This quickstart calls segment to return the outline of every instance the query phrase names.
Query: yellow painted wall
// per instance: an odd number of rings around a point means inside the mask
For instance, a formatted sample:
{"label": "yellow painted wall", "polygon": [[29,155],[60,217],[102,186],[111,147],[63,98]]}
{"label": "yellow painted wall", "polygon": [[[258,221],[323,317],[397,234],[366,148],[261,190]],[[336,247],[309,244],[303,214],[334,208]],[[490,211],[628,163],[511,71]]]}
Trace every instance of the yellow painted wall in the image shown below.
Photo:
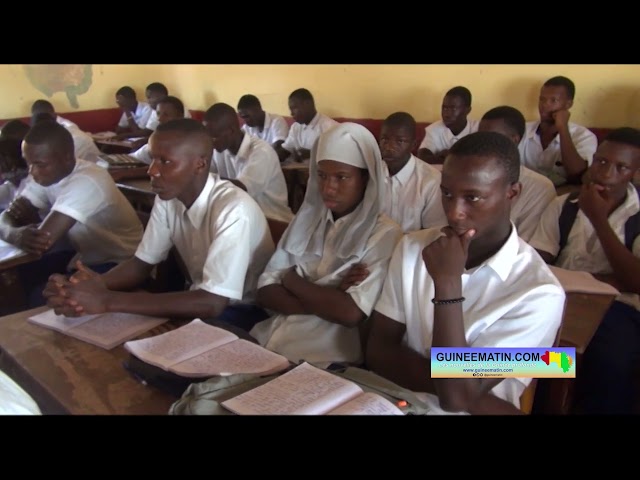
{"label": "yellow painted wall", "polygon": [[[90,92],[79,96],[80,110],[114,107],[114,90],[123,85],[133,86],[142,99],[145,86],[154,80],[166,83],[170,93],[180,97],[187,108],[204,110],[214,103],[222,101],[235,106],[240,96],[251,92],[260,98],[266,110],[288,116],[287,99],[290,91],[304,86],[313,93],[319,110],[331,116],[359,118],[383,118],[394,111],[407,110],[419,121],[434,121],[440,119],[440,104],[446,91],[457,84],[467,86],[473,94],[472,117],[478,118],[488,109],[501,104],[508,104],[519,108],[529,120],[537,118],[537,98],[542,82],[554,75],[566,75],[576,83],[577,92],[572,113],[572,121],[591,127],[640,126],[640,65],[193,65],[93,65],[94,79]],[[32,100],[45,97],[28,83],[20,65],[0,65],[0,87],[5,94],[0,101],[0,119],[27,114]],[[72,110],[63,93],[57,93],[50,99],[59,112]]]}

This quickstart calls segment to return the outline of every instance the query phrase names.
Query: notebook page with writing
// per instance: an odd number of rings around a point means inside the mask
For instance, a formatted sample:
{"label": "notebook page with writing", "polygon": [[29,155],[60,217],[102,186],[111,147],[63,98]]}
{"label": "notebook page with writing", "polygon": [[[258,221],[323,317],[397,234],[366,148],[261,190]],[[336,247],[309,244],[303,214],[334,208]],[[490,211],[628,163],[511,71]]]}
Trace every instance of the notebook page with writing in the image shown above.
{"label": "notebook page with writing", "polygon": [[616,288],[604,282],[598,280],[590,273],[582,271],[574,271],[561,268],[554,266],[548,266],[559,281],[566,292],[584,293],[614,295],[619,295],[620,293]]}
{"label": "notebook page with writing", "polygon": [[200,355],[193,357],[171,367],[171,371],[181,376],[190,377],[226,376],[236,374],[249,374],[253,373],[267,375],[281,371],[289,367],[289,361],[284,357],[268,350],[258,345],[242,339],[239,339],[210,350]]}
{"label": "notebook page with writing", "polygon": [[305,362],[292,370],[258,387],[222,403],[224,407],[237,414],[244,415],[322,415],[362,393],[362,389],[356,384],[306,363]]}
{"label": "notebook page with writing", "polygon": [[71,329],[90,321],[97,317],[97,315],[89,315],[78,317],[68,317],[61,315],[56,315],[53,309],[51,309],[28,318],[27,321],[41,326],[65,333]]}
{"label": "notebook page with writing", "polygon": [[109,313],[96,316],[93,320],[78,325],[71,328],[66,333],[84,341],[109,350],[123,343],[168,321],[168,318],[163,318],[125,313]]}
{"label": "notebook page with writing", "polygon": [[131,353],[140,359],[148,363],[167,370],[174,365],[201,354],[211,349],[237,339],[236,335],[223,329],[206,324],[199,319],[195,320],[177,329],[157,336],[125,343],[125,348]]}
{"label": "notebook page with writing", "polygon": [[329,412],[328,415],[405,415],[402,411],[392,403],[380,395],[370,392],[366,392],[359,396]]}

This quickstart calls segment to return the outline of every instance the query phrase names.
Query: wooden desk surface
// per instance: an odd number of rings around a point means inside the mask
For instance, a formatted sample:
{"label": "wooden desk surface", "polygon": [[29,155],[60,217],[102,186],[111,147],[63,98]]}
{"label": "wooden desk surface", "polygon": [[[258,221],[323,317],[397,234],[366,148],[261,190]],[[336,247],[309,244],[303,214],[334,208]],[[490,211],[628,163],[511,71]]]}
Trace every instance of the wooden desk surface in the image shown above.
{"label": "wooden desk surface", "polygon": [[576,347],[576,354],[582,355],[586,349],[594,335],[602,320],[604,315],[616,297],[612,295],[602,295],[575,293],[568,293],[560,340],[560,346]]}
{"label": "wooden desk surface", "polygon": [[[26,319],[30,316],[45,311],[47,306],[0,318],[0,368],[32,396],[45,414],[65,414],[136,415],[151,414],[166,415],[175,398],[152,387],[146,386],[133,379],[121,364],[130,354],[121,346],[109,351],[54,331],[28,323]],[[169,323],[152,330],[143,336],[157,335],[173,328]]]}

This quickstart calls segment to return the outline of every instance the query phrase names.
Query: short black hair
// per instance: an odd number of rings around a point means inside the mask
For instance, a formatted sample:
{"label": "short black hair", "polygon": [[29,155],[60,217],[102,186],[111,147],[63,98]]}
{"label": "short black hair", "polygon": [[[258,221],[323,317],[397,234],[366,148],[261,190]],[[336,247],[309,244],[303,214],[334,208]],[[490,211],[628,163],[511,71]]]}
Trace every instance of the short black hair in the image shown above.
{"label": "short black hair", "polygon": [[36,113],[45,112],[52,113],[50,114],[55,114],[55,110],[53,106],[49,101],[43,99],[39,99],[34,101],[31,107],[31,113],[32,115]]}
{"label": "short black hair", "polygon": [[166,95],[168,95],[168,91],[167,87],[163,84],[159,82],[153,82],[146,87],[145,91],[149,91]]}
{"label": "short black hair", "polygon": [[513,107],[504,105],[506,106],[499,106],[491,109],[484,114],[481,120],[502,120],[507,127],[515,134],[519,135],[521,138],[524,137],[526,126],[526,120],[522,113],[517,109]]}
{"label": "short black hair", "polygon": [[410,131],[413,137],[415,137],[417,127],[416,122],[413,116],[406,112],[395,112],[387,117],[383,122],[383,124],[389,127],[398,128],[405,128]]}
{"label": "short black hair", "polygon": [[36,145],[40,145],[47,144],[56,147],[63,152],[74,155],[74,142],[72,137],[68,130],[63,126],[54,121],[39,121],[33,125],[27,134],[24,139],[25,143]]}
{"label": "short black hair", "polygon": [[128,86],[124,86],[120,88],[116,91],[116,96],[124,96],[124,97],[133,99],[137,99],[137,97],[135,91],[132,87]]}
{"label": "short black hair", "polygon": [[573,81],[568,78],[564,76],[556,76],[547,80],[544,84],[544,86],[561,86],[565,88],[569,99],[573,100],[575,95],[575,85]]}
{"label": "short black hair", "polygon": [[507,178],[510,184],[518,182],[520,173],[520,158],[518,149],[514,142],[504,135],[496,132],[476,132],[463,137],[454,144],[449,151],[449,155],[462,156],[473,156],[490,157],[495,158],[504,171]]}
{"label": "short black hair", "polygon": [[6,171],[5,169],[11,170],[16,169],[27,169],[28,167],[22,155],[21,146],[22,141],[16,138],[7,137],[3,138],[0,138],[0,156],[3,160],[0,164],[0,171]]}
{"label": "short black hair", "polygon": [[44,122],[55,122],[56,120],[54,114],[47,112],[43,111],[33,115],[31,123],[33,125]]}
{"label": "short black hair", "polygon": [[261,103],[259,99],[255,95],[249,94],[245,94],[239,99],[237,107],[238,110],[242,109],[255,108],[262,109]]}
{"label": "short black hair", "polygon": [[158,125],[153,135],[166,132],[176,132],[181,134],[185,137],[192,139],[199,137],[205,142],[207,151],[202,153],[205,157],[206,166],[210,165],[213,148],[213,142],[207,131],[205,126],[200,122],[190,118],[180,118],[178,119],[173,119],[165,123]]}
{"label": "short black hair", "polygon": [[289,100],[294,99],[300,100],[303,101],[309,101],[313,103],[314,103],[314,99],[313,96],[309,90],[305,88],[301,88],[294,90],[289,96]]}
{"label": "short black hair", "polygon": [[472,95],[469,89],[463,86],[457,86],[452,88],[447,92],[445,96],[456,97],[460,98],[463,102],[465,106],[471,106],[472,100]]}
{"label": "short black hair", "polygon": [[236,124],[239,126],[238,114],[231,106],[225,103],[220,102],[213,105],[205,112],[204,116],[204,120],[208,122],[217,122],[224,121],[230,124]]}
{"label": "short black hair", "polygon": [[21,120],[17,119],[13,119],[4,124],[0,132],[0,138],[15,138],[21,141],[23,140],[30,127],[28,124]]}
{"label": "short black hair", "polygon": [[158,102],[158,104],[169,104],[173,106],[178,112],[181,116],[184,116],[184,106],[182,101],[176,97],[174,96],[168,96]]}
{"label": "short black hair", "polygon": [[640,130],[630,127],[622,127],[613,130],[607,134],[603,141],[607,141],[624,144],[638,148],[640,148]]}

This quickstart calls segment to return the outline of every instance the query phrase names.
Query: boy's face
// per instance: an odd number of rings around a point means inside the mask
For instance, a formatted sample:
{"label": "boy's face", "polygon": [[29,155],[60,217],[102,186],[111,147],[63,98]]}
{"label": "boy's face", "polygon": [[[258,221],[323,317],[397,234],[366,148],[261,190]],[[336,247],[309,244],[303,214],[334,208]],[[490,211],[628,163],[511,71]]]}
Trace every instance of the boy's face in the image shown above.
{"label": "boy's face", "polygon": [[257,108],[253,107],[251,108],[247,108],[238,110],[238,114],[240,117],[248,127],[263,127],[259,124],[260,110]]}
{"label": "boy's face", "polygon": [[510,185],[506,177],[506,172],[502,167],[493,157],[479,156],[471,156],[459,157],[450,154],[447,158],[443,167],[441,185],[443,207],[449,224],[458,236],[471,229],[477,230],[472,240],[476,242],[485,235],[493,231],[510,218],[510,210],[512,202],[518,196],[520,184]]}
{"label": "boy's face", "polygon": [[331,160],[320,160],[317,167],[318,183],[318,188],[325,206],[332,211],[335,217],[341,217],[355,210],[362,200],[368,183],[368,171],[344,163]]}
{"label": "boy's face", "polygon": [[553,124],[555,121],[552,114],[560,110],[567,110],[571,108],[573,101],[568,98],[568,94],[566,88],[563,86],[543,86],[540,93],[538,106],[541,122]]}
{"label": "boy's face", "polygon": [[300,123],[305,123],[308,119],[311,114],[313,105],[310,101],[306,100],[302,100],[295,98],[291,98],[288,102],[290,113],[295,122]]}
{"label": "boy's face", "polygon": [[136,101],[134,98],[130,98],[122,95],[117,95],[116,98],[116,102],[119,107],[124,111],[133,111]]}
{"label": "boy's face", "polygon": [[23,142],[22,148],[23,156],[29,168],[29,172],[37,183],[46,187],[57,183],[68,175],[71,171],[75,162],[74,153],[68,154],[63,153],[53,146],[46,143],[38,145]]}
{"label": "boy's face", "polygon": [[450,96],[448,95],[444,97],[441,109],[441,114],[443,122],[448,128],[455,126],[465,121],[471,109],[470,107],[465,105],[463,99],[458,96]]}
{"label": "boy's face", "polygon": [[594,154],[593,161],[589,169],[589,177],[591,181],[605,188],[605,192],[609,192],[613,194],[620,193],[626,190],[628,183],[632,181],[634,175],[640,166],[640,149],[630,145],[608,141],[604,141],[599,146]]}
{"label": "boy's face", "polygon": [[160,101],[164,99],[167,96],[162,93],[147,90],[145,93],[146,98],[148,103],[151,107],[154,111],[157,107]]}
{"label": "boy's face", "polygon": [[178,197],[185,191],[189,191],[199,170],[207,166],[201,154],[201,148],[198,142],[191,142],[178,132],[156,132],[149,137],[149,148],[152,162],[148,170],[151,180],[152,190],[163,200],[168,200]]}
{"label": "boy's face", "polygon": [[520,143],[521,137],[516,133],[511,130],[507,125],[503,119],[499,118],[497,119],[482,119],[479,124],[478,131],[485,132],[493,132],[501,134],[509,138],[517,145]]}
{"label": "boy's face", "polygon": [[228,149],[232,142],[232,131],[227,122],[221,120],[216,121],[205,121],[204,125],[207,131],[213,140],[213,146],[217,152],[221,153]]}
{"label": "boy's face", "polygon": [[408,159],[416,144],[415,137],[415,131],[410,131],[410,129],[403,127],[394,127],[383,124],[381,130],[380,139],[379,144],[383,160],[389,165],[402,162]]}
{"label": "boy's face", "polygon": [[158,118],[159,125],[174,119],[182,118],[182,115],[178,111],[172,104],[168,103],[159,103],[156,109]]}

